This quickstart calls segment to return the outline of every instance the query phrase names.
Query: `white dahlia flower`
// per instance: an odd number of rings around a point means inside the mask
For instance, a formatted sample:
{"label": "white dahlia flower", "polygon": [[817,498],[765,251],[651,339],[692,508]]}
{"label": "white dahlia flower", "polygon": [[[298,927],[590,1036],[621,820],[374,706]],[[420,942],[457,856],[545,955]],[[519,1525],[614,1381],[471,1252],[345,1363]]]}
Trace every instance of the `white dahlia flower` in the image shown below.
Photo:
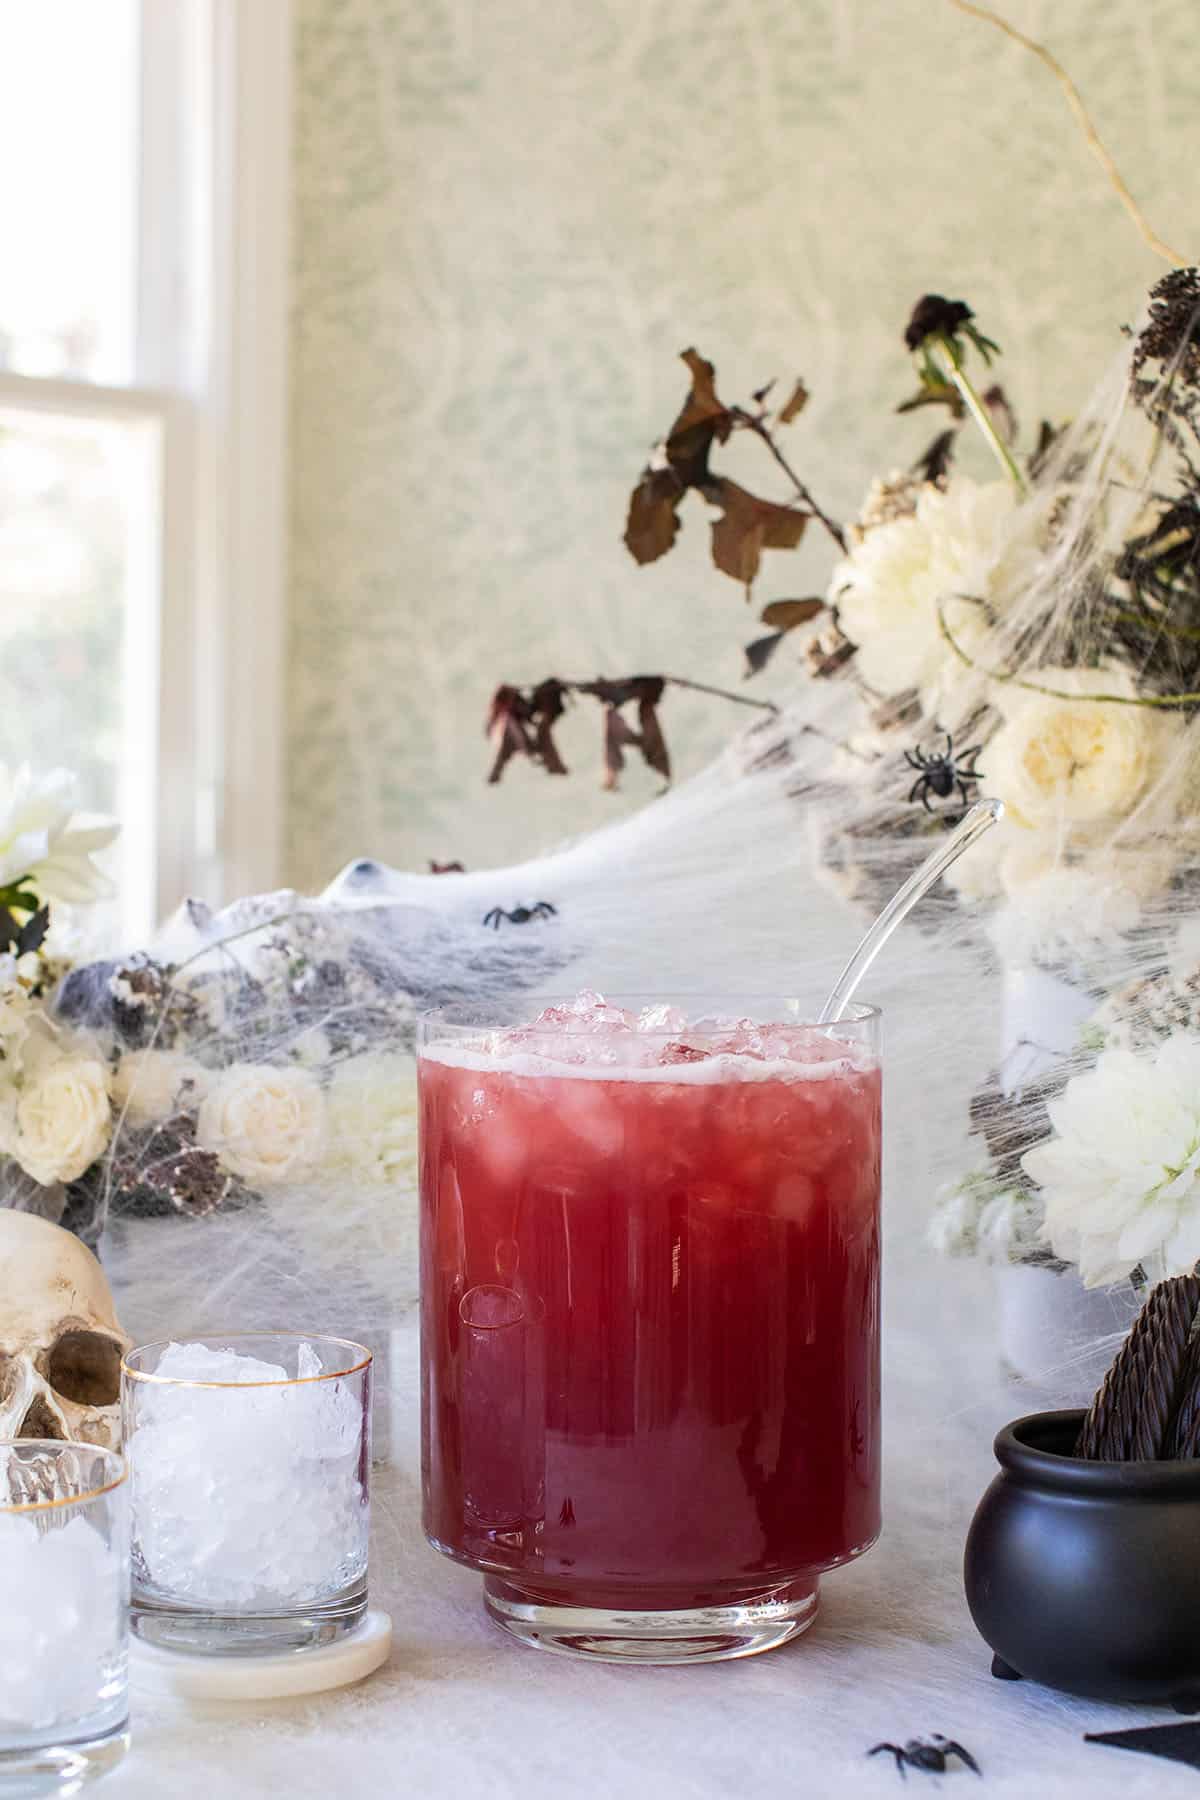
{"label": "white dahlia flower", "polygon": [[1119,1281],[1141,1262],[1153,1279],[1189,1272],[1200,1258],[1200,1037],[1176,1033],[1149,1055],[1118,1048],[1103,1052],[1092,1069],[1072,1080],[1048,1108],[1055,1136],[1024,1154],[1023,1169],[1040,1187],[1045,1208],[1045,1234],[1055,1254],[1077,1264],[1088,1287]]}
{"label": "white dahlia flower", "polygon": [[889,695],[916,688],[927,716],[934,718],[951,688],[962,681],[966,668],[944,636],[939,619],[939,605],[956,640],[969,655],[996,619],[1031,584],[1040,554],[1042,520],[1037,508],[1021,507],[1009,482],[978,484],[966,477],[956,477],[947,490],[924,485],[910,514],[853,529],[850,552],[833,570],[828,600],[837,607],[840,629],[858,646],[857,669],[871,688]]}

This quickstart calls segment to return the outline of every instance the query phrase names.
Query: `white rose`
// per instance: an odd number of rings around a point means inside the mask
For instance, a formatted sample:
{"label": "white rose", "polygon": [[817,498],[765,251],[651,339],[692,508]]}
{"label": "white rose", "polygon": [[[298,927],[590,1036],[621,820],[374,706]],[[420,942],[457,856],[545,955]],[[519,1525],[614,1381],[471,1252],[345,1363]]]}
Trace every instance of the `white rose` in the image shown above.
{"label": "white rose", "polygon": [[1043,668],[1032,677],[1041,687],[1058,689],[1067,699],[1000,685],[992,695],[1005,720],[987,747],[988,789],[1002,799],[1019,821],[1031,826],[1084,825],[1127,817],[1149,792],[1164,766],[1178,722],[1153,709],[1131,704],[1095,701],[1086,696],[1107,692],[1131,700],[1138,690],[1128,670]]}
{"label": "white rose", "polygon": [[124,1121],[134,1128],[156,1124],[172,1116],[185,1086],[198,1098],[207,1086],[209,1072],[180,1052],[145,1049],[124,1055],[112,1077],[113,1100]]}
{"label": "white rose", "polygon": [[15,1131],[10,1152],[31,1177],[43,1185],[76,1180],[105,1152],[111,1135],[111,1113],[106,1069],[100,1061],[88,1057],[65,1055],[47,1063],[17,1097],[15,1109]]}
{"label": "white rose", "polygon": [[215,1078],[200,1107],[197,1122],[197,1142],[216,1153],[227,1170],[254,1188],[278,1185],[296,1177],[318,1160],[324,1137],[324,1098],[317,1080],[303,1068],[244,1064],[233,1066]]}
{"label": "white rose", "polygon": [[949,689],[960,686],[967,670],[941,631],[939,605],[957,642],[968,655],[977,648],[996,618],[1031,584],[1037,567],[1044,521],[1040,508],[1020,508],[1010,483],[979,484],[957,476],[946,491],[931,485],[923,486],[912,514],[854,530],[849,555],[834,568],[829,593],[841,630],[859,647],[855,666],[870,687],[887,695],[917,689],[928,717],[935,717]]}
{"label": "white rose", "polygon": [[417,1148],[417,1092],[413,1057],[398,1053],[360,1055],[340,1063],[334,1074],[328,1098],[329,1140],[327,1168],[330,1175],[344,1175],[378,1184],[412,1184],[415,1179]]}

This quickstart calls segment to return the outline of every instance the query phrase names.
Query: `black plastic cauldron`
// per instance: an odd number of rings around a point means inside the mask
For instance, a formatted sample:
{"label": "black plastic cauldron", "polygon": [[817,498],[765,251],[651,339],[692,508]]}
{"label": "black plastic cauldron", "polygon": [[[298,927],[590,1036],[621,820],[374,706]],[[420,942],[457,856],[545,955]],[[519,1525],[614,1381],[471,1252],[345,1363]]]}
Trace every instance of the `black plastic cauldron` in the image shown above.
{"label": "black plastic cauldron", "polygon": [[1180,1712],[1200,1712],[1200,1460],[1120,1463],[1082,1460],[1071,1454],[1084,1414],[1078,1410],[1032,1414],[1003,1428],[994,1442],[1000,1472],[982,1499],[968,1535],[964,1570],[967,1601],[976,1626],[995,1654],[993,1674],[1010,1679],[1024,1677],[1071,1694],[1109,1701],[1171,1704]]}

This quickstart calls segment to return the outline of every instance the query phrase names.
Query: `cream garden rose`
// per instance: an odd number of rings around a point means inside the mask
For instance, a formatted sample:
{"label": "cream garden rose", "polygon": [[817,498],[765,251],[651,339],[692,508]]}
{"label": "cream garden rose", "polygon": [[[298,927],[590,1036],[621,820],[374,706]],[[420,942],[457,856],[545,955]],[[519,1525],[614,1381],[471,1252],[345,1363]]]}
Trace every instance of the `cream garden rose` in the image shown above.
{"label": "cream garden rose", "polygon": [[[1017,822],[1031,827],[1084,826],[1127,817],[1151,791],[1169,756],[1179,723],[1156,709],[1126,703],[1138,693],[1132,674],[1126,669],[1105,670],[1049,667],[1035,671],[1037,687],[1058,690],[1056,695],[998,684],[992,697],[1004,717],[1000,728],[987,745],[986,765],[989,790],[1002,798]],[[1101,692],[1120,697],[1116,702],[1101,702],[1088,697]]]}
{"label": "cream garden rose", "polygon": [[213,1079],[197,1116],[197,1142],[218,1155],[224,1167],[254,1189],[278,1185],[308,1172],[320,1157],[325,1135],[325,1101],[319,1082],[306,1068],[243,1064],[231,1067]]}
{"label": "cream garden rose", "polygon": [[110,1140],[112,1119],[107,1071],[103,1062],[87,1056],[66,1054],[45,1062],[17,1095],[10,1121],[11,1140],[6,1147],[32,1179],[44,1185],[76,1180],[104,1153]]}
{"label": "cream garden rose", "polygon": [[964,679],[965,667],[944,636],[939,618],[940,604],[957,641],[968,654],[988,632],[994,619],[1031,583],[1040,551],[1041,521],[1036,507],[1021,508],[1009,482],[982,484],[957,476],[946,490],[927,484],[921,488],[912,513],[854,529],[849,555],[834,568],[829,593],[841,630],[859,647],[855,666],[871,689],[889,695],[916,688],[928,717],[935,718],[947,693]]}
{"label": "cream garden rose", "polygon": [[113,1100],[124,1121],[135,1128],[159,1123],[173,1115],[185,1087],[191,1096],[199,1097],[208,1085],[209,1072],[181,1052],[146,1049],[127,1053],[121,1060],[112,1078]]}

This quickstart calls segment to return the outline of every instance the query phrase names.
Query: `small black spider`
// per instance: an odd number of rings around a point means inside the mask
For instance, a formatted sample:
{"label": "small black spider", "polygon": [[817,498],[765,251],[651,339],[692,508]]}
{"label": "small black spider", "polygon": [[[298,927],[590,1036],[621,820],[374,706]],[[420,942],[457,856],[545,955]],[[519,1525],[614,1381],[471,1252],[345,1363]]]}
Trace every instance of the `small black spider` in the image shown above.
{"label": "small black spider", "polygon": [[548,902],[540,901],[529,907],[519,906],[511,910],[495,907],[485,914],[483,921],[484,927],[489,926],[498,931],[502,920],[515,924],[524,924],[535,918],[545,919],[557,915],[557,909]]}
{"label": "small black spider", "polygon": [[946,733],[946,751],[940,755],[926,756],[918,746],[915,752],[904,751],[905,758],[910,767],[919,772],[908,798],[910,804],[919,796],[927,812],[937,812],[928,801],[931,792],[940,799],[949,798],[957,785],[964,807],[969,806],[971,799],[969,788],[984,778],[973,762],[981,752],[983,746],[972,746],[956,755],[951,734]]}
{"label": "small black spider", "polygon": [[960,1744],[939,1734],[934,1734],[929,1740],[915,1739],[907,1740],[902,1747],[890,1742],[877,1743],[866,1755],[871,1756],[884,1752],[892,1754],[901,1777],[906,1779],[908,1767],[912,1767],[928,1773],[946,1773],[948,1759],[955,1756],[970,1770],[981,1776],[982,1772],[973,1756]]}

